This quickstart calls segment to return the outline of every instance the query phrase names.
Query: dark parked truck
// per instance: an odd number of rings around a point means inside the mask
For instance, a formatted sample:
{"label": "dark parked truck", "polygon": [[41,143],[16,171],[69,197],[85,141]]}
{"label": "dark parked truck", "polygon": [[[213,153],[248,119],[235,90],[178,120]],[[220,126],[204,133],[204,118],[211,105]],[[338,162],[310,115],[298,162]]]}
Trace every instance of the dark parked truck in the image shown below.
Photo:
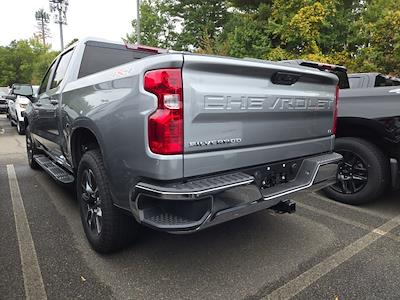
{"label": "dark parked truck", "polygon": [[[326,72],[274,63],[161,51],[153,48],[135,47],[94,39],[85,39],[61,53],[50,66],[41,84],[38,95],[28,107],[25,115],[28,161],[32,168],[42,167],[56,180],[65,184],[75,183],[80,207],[83,228],[92,247],[99,252],[109,252],[121,247],[126,235],[135,232],[140,224],[172,233],[189,233],[258,211],[269,208],[282,212],[294,211],[294,204],[288,200],[297,192],[310,188],[320,188],[335,181],[337,165],[342,156],[333,152],[335,126],[337,77]],[[30,91],[20,90],[16,93],[30,96]]]}
{"label": "dark parked truck", "polygon": [[326,190],[329,196],[346,203],[355,204],[361,204],[376,199],[391,187],[395,189],[399,186],[400,134],[400,86],[378,86],[373,88],[353,88],[340,90],[340,107],[338,115],[337,143],[336,150],[344,155],[344,160],[339,169],[339,183]]}
{"label": "dark parked truck", "polygon": [[350,88],[354,89],[361,88],[372,88],[379,87],[396,86],[400,86],[400,79],[398,78],[389,76],[374,72],[368,73],[358,73],[348,74],[348,81],[349,79]]}
{"label": "dark parked truck", "polygon": [[390,188],[395,189],[399,188],[400,132],[400,81],[396,78],[383,75],[379,73],[356,73],[348,75],[346,67],[302,60],[286,61],[293,64],[311,67],[336,74],[339,78],[340,96],[340,102],[338,114],[335,151],[343,155],[343,160],[339,165],[337,183],[325,189],[326,194],[333,199],[350,204],[362,204],[376,199]]}

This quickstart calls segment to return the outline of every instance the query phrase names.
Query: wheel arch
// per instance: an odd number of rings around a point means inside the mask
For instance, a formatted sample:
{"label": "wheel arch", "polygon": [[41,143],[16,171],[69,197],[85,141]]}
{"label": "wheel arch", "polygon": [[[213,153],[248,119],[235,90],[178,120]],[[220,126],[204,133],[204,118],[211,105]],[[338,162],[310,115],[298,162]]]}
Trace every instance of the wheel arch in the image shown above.
{"label": "wheel arch", "polygon": [[354,117],[339,117],[336,138],[345,137],[358,137],[366,140],[374,144],[380,149],[389,157],[393,157],[396,153],[396,149],[395,145],[390,141],[390,137],[383,126],[376,120]]}
{"label": "wheel arch", "polygon": [[75,127],[74,128],[71,134],[70,143],[70,152],[73,166],[74,170],[77,170],[80,160],[84,153],[88,150],[95,149],[99,149],[102,155],[104,150],[101,144],[100,138],[96,131],[92,127],[85,125],[81,124]]}

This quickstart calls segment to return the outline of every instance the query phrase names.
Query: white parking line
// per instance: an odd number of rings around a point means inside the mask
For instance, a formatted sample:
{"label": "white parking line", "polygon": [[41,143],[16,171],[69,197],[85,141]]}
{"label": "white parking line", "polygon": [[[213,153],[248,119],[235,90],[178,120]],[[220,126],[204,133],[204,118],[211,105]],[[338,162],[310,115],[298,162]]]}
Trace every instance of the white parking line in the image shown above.
{"label": "white parking line", "polygon": [[[372,226],[367,225],[356,221],[352,220],[346,218],[329,212],[325,210],[320,209],[307,205],[303,203],[298,202],[296,203],[298,207],[303,208],[318,214],[321,215],[328,217],[346,224],[363,229],[369,232],[369,231],[373,231],[378,234],[382,232]],[[386,235],[386,237],[391,239],[397,242],[400,242],[400,237],[396,235],[389,232],[385,232],[385,233],[381,235]]]}
{"label": "white parking line", "polygon": [[369,231],[371,231],[375,229],[374,227],[352,220],[346,218],[329,212],[328,211],[316,208],[303,203],[297,202],[296,205],[301,208],[303,208],[316,213],[336,220],[344,223],[350,225]]}
{"label": "white parking line", "polygon": [[14,167],[13,165],[7,165],[7,170],[9,182],[12,203],[15,222],[21,262],[22,271],[23,275],[25,292],[25,297],[28,299],[41,300],[47,298],[35,248],[30,229],[18,183]]}
{"label": "white parking line", "polygon": [[399,215],[380,226],[331,256],[321,262],[298,276],[272,292],[262,299],[280,299],[280,300],[292,298],[322,277],[367,247],[398,226],[400,222],[400,215]]}
{"label": "white parking line", "polygon": [[372,211],[362,207],[351,205],[346,204],[339,202],[333,200],[318,194],[314,192],[310,193],[310,194],[312,198],[313,197],[323,201],[332,205],[343,207],[343,208],[353,210],[362,213],[367,214],[374,217],[380,218],[385,220],[389,220],[390,216],[385,215],[381,213],[374,211]]}

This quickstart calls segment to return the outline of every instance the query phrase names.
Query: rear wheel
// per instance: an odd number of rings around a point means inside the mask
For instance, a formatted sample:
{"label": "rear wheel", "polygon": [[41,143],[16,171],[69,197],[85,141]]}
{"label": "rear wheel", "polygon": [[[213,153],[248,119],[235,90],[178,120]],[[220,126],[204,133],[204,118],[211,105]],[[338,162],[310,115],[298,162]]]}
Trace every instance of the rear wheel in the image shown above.
{"label": "rear wheel", "polygon": [[33,169],[39,169],[40,167],[36,161],[33,158],[34,155],[38,154],[38,150],[37,150],[35,145],[33,141],[30,133],[29,126],[26,129],[26,142],[27,154],[28,162],[29,166]]}
{"label": "rear wheel", "polygon": [[331,198],[343,203],[356,205],[366,203],[371,201],[382,195],[386,188],[390,179],[389,168],[389,160],[379,148],[373,144],[363,139],[350,137],[336,139],[335,151],[343,155],[343,161],[339,164],[337,178],[337,182],[323,191]]}
{"label": "rear wheel", "polygon": [[80,211],[82,224],[89,243],[94,250],[100,253],[109,253],[117,250],[124,246],[137,233],[139,226],[132,217],[122,214],[120,210],[114,206],[110,192],[108,180],[100,151],[96,149],[87,151],[83,156],[79,164],[77,178],[77,194],[80,205]]}

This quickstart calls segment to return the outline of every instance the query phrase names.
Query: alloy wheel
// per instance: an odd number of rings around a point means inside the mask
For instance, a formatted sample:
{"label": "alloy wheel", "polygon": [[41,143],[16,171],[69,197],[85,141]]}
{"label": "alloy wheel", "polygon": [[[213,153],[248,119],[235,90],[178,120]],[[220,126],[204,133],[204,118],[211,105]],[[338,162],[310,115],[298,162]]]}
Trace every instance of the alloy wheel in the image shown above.
{"label": "alloy wheel", "polygon": [[89,229],[95,234],[100,235],[102,228],[102,215],[101,202],[98,188],[94,174],[91,169],[85,169],[83,172],[81,182],[81,196],[85,219]]}
{"label": "alloy wheel", "polygon": [[343,155],[343,161],[338,165],[337,182],[331,186],[333,190],[343,194],[354,194],[360,191],[367,185],[368,179],[368,174],[367,165],[363,159],[355,153],[347,150],[337,151],[337,152]]}

